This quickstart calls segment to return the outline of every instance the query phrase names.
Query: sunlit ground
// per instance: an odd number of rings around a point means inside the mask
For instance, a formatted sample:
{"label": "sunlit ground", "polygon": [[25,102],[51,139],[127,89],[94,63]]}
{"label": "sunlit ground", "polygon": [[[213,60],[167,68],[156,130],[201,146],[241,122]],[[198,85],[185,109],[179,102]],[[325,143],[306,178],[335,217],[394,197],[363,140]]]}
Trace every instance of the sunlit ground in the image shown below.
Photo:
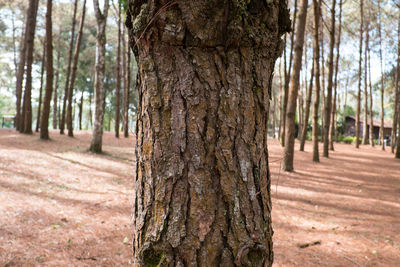
{"label": "sunlit ground", "polygon": [[295,166],[295,173],[286,173],[279,170],[282,154],[282,149],[276,140],[270,140],[269,147],[272,177],[273,214],[275,257],[275,266],[400,266],[400,160],[394,158],[388,148],[386,152],[367,146],[362,146],[357,150],[353,145],[337,144],[329,159],[321,158],[321,163],[312,163],[312,143],[306,143],[306,152],[300,152],[296,143]]}
{"label": "sunlit ground", "polygon": [[[76,132],[76,138],[61,136],[56,132],[51,132],[52,141],[41,142],[37,134],[32,136],[21,135],[12,130],[0,130],[0,266],[77,266],[128,266],[132,260],[132,237],[131,216],[134,169],[134,137],[115,139],[112,133],[105,133],[104,144],[105,155],[94,155],[87,151],[90,141],[91,132]],[[275,140],[270,140],[269,147],[272,182],[275,266],[399,266],[400,258],[400,160],[396,160],[389,151],[383,152],[379,148],[361,147],[358,151],[352,145],[336,144],[336,151],[332,152],[329,159],[321,158],[321,164],[312,163],[311,143],[307,143],[305,152],[295,152],[295,173],[285,173],[279,170],[283,150]]]}

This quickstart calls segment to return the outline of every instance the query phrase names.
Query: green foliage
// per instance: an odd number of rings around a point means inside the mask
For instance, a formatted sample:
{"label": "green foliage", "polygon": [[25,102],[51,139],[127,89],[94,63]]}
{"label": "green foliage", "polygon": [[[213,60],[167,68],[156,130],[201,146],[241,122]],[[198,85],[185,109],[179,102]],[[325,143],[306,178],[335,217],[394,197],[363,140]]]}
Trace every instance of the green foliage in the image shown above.
{"label": "green foliage", "polygon": [[[341,135],[341,136],[338,137],[338,141],[341,142],[345,143],[346,144],[354,144],[356,140],[356,137],[349,136],[345,136],[345,137]],[[361,138],[360,138],[359,139],[360,144],[362,140]]]}

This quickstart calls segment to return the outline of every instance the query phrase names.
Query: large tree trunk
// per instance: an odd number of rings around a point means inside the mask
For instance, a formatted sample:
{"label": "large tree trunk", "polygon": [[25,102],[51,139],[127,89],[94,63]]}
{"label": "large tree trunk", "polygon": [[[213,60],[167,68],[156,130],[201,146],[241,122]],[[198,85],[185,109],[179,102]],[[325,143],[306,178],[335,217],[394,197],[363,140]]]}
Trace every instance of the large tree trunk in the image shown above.
{"label": "large tree trunk", "polygon": [[43,80],[44,72],[46,61],[46,42],[44,39],[43,43],[43,47],[41,67],[41,72],[40,85],[38,102],[37,119],[36,123],[36,127],[35,131],[38,132],[39,132],[40,121],[41,117],[42,96],[43,86]]}
{"label": "large tree trunk", "polygon": [[361,103],[361,94],[362,74],[362,59],[363,39],[363,30],[364,26],[363,25],[364,19],[363,4],[363,0],[360,0],[360,11],[361,21],[360,25],[359,54],[359,60],[358,81],[358,87],[357,98],[356,119],[356,126],[355,124],[356,130],[356,138],[355,147],[359,149],[360,140],[359,142],[360,134],[360,123]]}
{"label": "large tree trunk", "polygon": [[79,58],[80,46],[82,38],[83,32],[83,28],[85,19],[86,7],[86,0],[84,0],[79,28],[74,54],[72,71],[71,76],[71,80],[69,86],[68,92],[67,93],[68,99],[67,118],[67,122],[68,136],[73,137],[73,125],[72,106],[74,86],[76,75],[78,62]]}
{"label": "large tree trunk", "polygon": [[320,53],[319,48],[319,28],[320,12],[320,8],[321,0],[313,0],[314,18],[314,42],[313,47],[314,53],[314,57],[315,79],[315,88],[313,108],[312,134],[313,150],[313,162],[319,162],[318,132],[318,116],[320,97],[320,74],[319,57]]}
{"label": "large tree trunk", "polygon": [[97,23],[96,50],[95,75],[95,105],[94,124],[91,144],[90,147],[90,151],[94,153],[101,153],[102,151],[103,120],[104,119],[105,91],[104,85],[105,71],[105,55],[106,33],[106,25],[109,7],[109,0],[104,0],[104,9],[102,13],[99,7],[99,0],[93,0],[94,9]]}
{"label": "large tree trunk", "polygon": [[[286,116],[288,100],[289,90],[289,83],[291,78],[292,64],[293,60],[294,40],[295,32],[296,31],[292,30],[290,37],[291,42],[290,43],[290,48],[289,63],[287,68],[286,55],[286,38],[285,36],[284,50],[285,48],[284,61],[284,81],[285,79],[284,87],[283,104],[281,117],[282,123],[280,138],[281,144],[284,148],[285,144],[286,121]],[[293,30],[295,28],[297,16],[297,0],[294,0],[294,12],[293,17],[292,28]]]}
{"label": "large tree trunk", "polygon": [[300,144],[300,151],[304,151],[305,143],[307,136],[308,124],[310,112],[311,103],[313,86],[314,74],[314,59],[313,57],[312,67],[311,69],[309,85],[307,91],[306,101],[305,114],[304,123],[302,129]]}
{"label": "large tree trunk", "polygon": [[342,24],[341,26],[342,18],[342,6],[343,0],[340,0],[339,5],[339,15],[338,34],[338,38],[336,44],[336,60],[335,67],[334,88],[334,94],[332,111],[331,116],[331,123],[329,135],[330,135],[329,145],[329,149],[333,151],[334,149],[334,144],[333,146],[334,138],[336,141],[337,131],[337,127],[336,129],[337,123],[337,98],[338,76],[339,67],[340,55],[340,50],[341,34],[341,30]]}
{"label": "large tree trunk", "polygon": [[39,2],[38,0],[30,0],[28,9],[26,39],[26,75],[26,80],[24,93],[23,104],[23,108],[22,115],[23,119],[20,120],[20,132],[27,134],[32,134],[32,106],[31,101],[32,79],[32,65],[33,61],[34,41],[36,25],[36,21]]}
{"label": "large tree trunk", "polygon": [[[216,0],[180,1],[169,2],[150,0],[141,5],[130,0],[128,17],[132,48],[137,41],[141,85],[139,91],[137,130],[137,175],[135,181],[133,223],[134,266],[271,266],[273,261],[270,186],[267,144],[267,123],[272,76],[276,59],[282,51],[281,35],[291,27],[285,1],[276,0],[272,1],[256,0],[249,2],[227,2]],[[169,15],[158,16],[154,23],[149,23],[158,10]]]}
{"label": "large tree trunk", "polygon": [[[394,106],[393,119],[391,137],[391,150],[393,154],[394,152],[395,144],[398,137],[396,137],[397,129],[397,122],[399,119],[399,104],[400,106],[399,99],[399,91],[400,61],[400,5],[397,7],[399,8],[398,29],[398,34],[397,55],[397,60],[395,72],[395,97]],[[399,134],[400,136],[400,132],[399,130]]]}
{"label": "large tree trunk", "polygon": [[295,51],[293,65],[293,72],[291,77],[289,95],[288,104],[286,114],[286,125],[284,155],[282,166],[282,170],[287,171],[293,171],[294,150],[295,138],[295,120],[296,108],[298,93],[300,85],[300,72],[302,65],[302,59],[304,43],[304,37],[307,13],[308,0],[301,0],[299,14],[299,20],[296,26],[296,32]]}
{"label": "large tree trunk", "polygon": [[40,138],[45,140],[49,139],[48,128],[49,123],[50,107],[52,95],[53,87],[53,58],[52,23],[52,0],[47,0],[46,26],[46,69],[46,82],[45,97],[43,105],[43,113],[41,122],[40,127]]}
{"label": "large tree trunk", "polygon": [[324,133],[323,154],[324,158],[329,156],[329,131],[331,119],[332,105],[332,99],[333,77],[334,65],[333,60],[334,56],[335,38],[335,18],[336,0],[333,0],[331,10],[331,18],[330,41],[329,49],[328,66],[328,79],[327,94],[325,104],[325,111],[324,113],[325,117],[324,122]]}
{"label": "large tree trunk", "polygon": [[76,14],[77,12],[78,0],[75,0],[74,4],[74,8],[72,22],[72,26],[70,44],[69,48],[68,61],[65,78],[65,86],[63,102],[63,107],[61,117],[59,128],[60,128],[60,134],[64,134],[65,125],[66,113],[68,95],[69,85],[70,80],[71,64],[72,60],[75,34]]}
{"label": "large tree trunk", "polygon": [[[58,110],[58,102],[57,104],[58,96],[58,90],[59,78],[60,60],[60,54],[61,56],[60,50],[60,46],[58,45],[57,53],[57,57],[56,70],[54,91],[53,104],[53,129],[57,129],[57,115],[59,111]],[[60,32],[61,34],[61,31]]]}

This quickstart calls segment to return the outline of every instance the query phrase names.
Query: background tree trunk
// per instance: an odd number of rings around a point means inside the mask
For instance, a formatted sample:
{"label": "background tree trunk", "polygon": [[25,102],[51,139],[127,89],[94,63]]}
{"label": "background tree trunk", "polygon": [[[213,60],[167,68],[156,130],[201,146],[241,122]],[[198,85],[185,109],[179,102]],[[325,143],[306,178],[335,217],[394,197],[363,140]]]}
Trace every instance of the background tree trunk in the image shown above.
{"label": "background tree trunk", "polygon": [[382,149],[383,150],[385,150],[385,144],[384,139],[385,141],[384,132],[384,93],[385,75],[383,65],[382,44],[382,15],[380,5],[381,1],[379,0],[378,1],[378,8],[379,20],[378,27],[379,47],[379,54],[381,70],[381,88],[380,92],[381,98],[381,108],[380,121],[380,125],[379,138]]}
{"label": "background tree trunk", "polygon": [[[367,66],[368,60],[367,58],[369,45],[369,28],[370,18],[371,17],[367,16],[365,26],[365,32],[366,36],[365,40],[364,59],[364,115],[363,134],[362,144],[367,146],[369,138],[370,139],[374,137],[369,136],[367,139],[368,133],[368,87],[367,78],[368,70]],[[368,5],[369,1],[367,1]]]}
{"label": "background tree trunk", "polygon": [[300,5],[299,16],[299,20],[296,26],[296,33],[295,50],[293,65],[293,72],[291,77],[289,95],[288,104],[286,114],[286,127],[285,139],[284,156],[282,164],[282,170],[287,171],[293,171],[294,150],[295,138],[295,118],[296,108],[298,93],[300,85],[300,72],[302,65],[302,57],[303,53],[305,29],[307,13],[308,0],[301,0]]}
{"label": "background tree trunk", "polygon": [[[22,44],[22,48],[20,52],[19,58],[18,69],[16,77],[16,118],[15,120],[16,130],[21,131],[21,112],[22,92],[22,88],[25,70],[26,56],[26,49],[27,37],[28,37],[27,33],[29,29],[29,27],[25,26],[25,33],[22,35],[24,36]],[[28,9],[27,12],[27,20],[25,25],[28,25],[28,22],[30,9]]]}
{"label": "background tree trunk", "polygon": [[[40,85],[39,94],[38,105],[37,116],[36,127],[35,131],[38,132],[39,132],[40,121],[41,117],[42,96],[43,86],[43,80],[44,72],[46,61],[46,40],[44,40],[43,43],[42,61],[41,64],[41,72]],[[47,32],[47,27],[46,30]]]}
{"label": "background tree trunk", "polygon": [[310,76],[309,86],[307,90],[306,103],[305,114],[304,123],[302,129],[300,145],[300,151],[304,151],[305,143],[307,136],[308,124],[310,112],[311,103],[313,86],[314,74],[314,57],[313,59],[312,66]]}
{"label": "background tree trunk", "polygon": [[124,82],[123,115],[123,124],[124,136],[125,138],[129,137],[129,97],[131,80],[130,76],[131,74],[131,70],[130,66],[131,62],[130,48],[129,45],[126,40],[125,26],[123,24],[123,30],[122,41],[124,45],[123,52],[123,65],[125,69],[123,72],[124,74]]}
{"label": "background tree trunk", "polygon": [[285,79],[284,87],[283,104],[281,117],[282,119],[282,124],[280,138],[281,144],[284,148],[285,144],[286,121],[286,114],[288,101],[289,89],[289,84],[291,77],[292,66],[293,56],[294,44],[295,28],[297,17],[297,0],[294,0],[294,12],[292,25],[292,29],[290,37],[291,42],[290,43],[290,51],[288,68],[287,69],[286,56],[286,38],[285,36],[284,53],[285,51],[284,58],[284,69],[285,67],[284,74],[284,81]]}
{"label": "background tree trunk", "polygon": [[102,153],[102,144],[103,126],[105,98],[104,78],[105,74],[105,57],[106,31],[106,25],[109,7],[109,0],[104,0],[104,5],[103,14],[100,10],[99,5],[99,0],[93,0],[94,7],[97,24],[96,49],[95,76],[95,109],[93,130],[92,139],[90,147],[90,151],[94,153]]}
{"label": "background tree trunk", "polygon": [[313,0],[314,18],[314,43],[313,48],[314,52],[315,84],[315,88],[313,108],[312,134],[313,150],[313,162],[319,162],[318,132],[318,117],[320,97],[320,78],[319,55],[320,54],[319,47],[319,28],[320,12],[320,8],[321,0]]}
{"label": "background tree trunk", "polygon": [[67,94],[68,101],[67,116],[67,122],[68,136],[73,137],[73,125],[72,106],[74,86],[76,75],[79,56],[81,40],[82,40],[84,21],[85,21],[86,5],[86,0],[84,0],[82,9],[82,13],[80,23],[75,49],[73,61],[73,64],[71,76],[71,80],[69,86],[69,88]]}
{"label": "background tree trunk", "polygon": [[53,87],[53,72],[54,74],[53,65],[53,56],[52,23],[52,0],[47,0],[46,26],[46,43],[45,41],[46,47],[46,83],[45,96],[43,106],[43,113],[41,122],[40,127],[40,138],[45,140],[49,139],[48,129],[49,121],[50,107],[52,95]]}
{"label": "background tree trunk", "polygon": [[74,4],[74,8],[72,22],[72,26],[70,44],[68,58],[68,63],[66,71],[65,80],[65,86],[63,102],[63,106],[61,118],[59,127],[60,129],[60,134],[64,134],[66,114],[67,102],[68,97],[69,83],[71,68],[71,64],[72,60],[75,34],[76,14],[77,12],[78,0],[75,0]]}
{"label": "background tree trunk", "polygon": [[[394,152],[396,140],[400,137],[396,137],[397,129],[397,122],[399,119],[399,87],[400,57],[400,2],[398,8],[399,8],[398,29],[398,34],[397,55],[397,59],[395,71],[395,97],[394,106],[393,119],[391,137],[391,150],[393,154]],[[400,132],[399,130],[399,134],[400,136]]]}
{"label": "background tree trunk", "polygon": [[362,73],[362,59],[363,39],[363,27],[364,29],[363,23],[364,19],[363,4],[363,0],[360,0],[360,13],[361,18],[360,28],[359,57],[359,61],[358,82],[357,102],[356,115],[356,138],[355,147],[359,149],[360,140],[359,142],[360,134],[360,122],[361,102],[361,89],[362,77],[361,79]]}
{"label": "background tree trunk", "polygon": [[323,154],[324,158],[329,156],[329,131],[331,118],[332,106],[332,98],[333,76],[333,70],[334,72],[333,64],[335,41],[335,18],[336,0],[333,0],[331,10],[331,18],[330,41],[329,49],[328,68],[328,79],[327,94],[325,104],[325,109],[324,116],[325,114],[324,125],[324,129],[325,127],[324,133]]}
{"label": "background tree trunk", "polygon": [[[369,91],[370,109],[370,117],[369,115],[370,121],[370,131],[369,129],[370,137],[370,143],[373,148],[375,145],[373,137],[373,129],[374,125],[373,118],[373,99],[372,90],[371,65],[370,54],[369,41],[367,42],[368,46],[369,47],[366,47],[368,55],[368,63],[369,81]],[[367,31],[367,36],[365,37],[369,39],[369,34]]]}
{"label": "background tree trunk", "polygon": [[58,44],[57,53],[57,57],[55,81],[54,91],[53,104],[53,129],[57,129],[57,115],[59,111],[58,110],[58,102],[57,104],[58,96],[58,92],[59,78],[60,60],[60,47]]}
{"label": "background tree trunk", "polygon": [[39,4],[37,0],[30,0],[28,9],[26,39],[26,75],[26,81],[24,93],[23,104],[23,109],[22,116],[23,118],[20,122],[20,129],[22,133],[28,134],[32,134],[32,108],[31,101],[32,79],[32,65],[33,61],[34,41],[35,34],[37,13]]}
{"label": "background tree trunk", "polygon": [[120,71],[121,63],[121,4],[119,0],[118,1],[118,43],[117,47],[116,66],[115,70],[116,74],[116,94],[115,115],[115,137],[119,139],[120,121],[120,102],[121,80],[121,69]]}
{"label": "background tree trunk", "polygon": [[342,8],[343,0],[340,0],[339,5],[339,17],[338,32],[338,36],[336,44],[336,60],[335,67],[334,88],[334,92],[333,105],[331,118],[330,135],[330,145],[329,149],[333,151],[334,147],[333,143],[336,139],[337,133],[336,124],[337,126],[337,106],[341,107],[339,106],[341,105],[337,105],[337,97],[338,79],[338,75],[340,60],[340,46],[341,38],[342,16]]}
{"label": "background tree trunk", "polygon": [[[161,1],[148,1],[141,5],[136,1],[130,1],[128,17],[131,40],[138,42],[138,57],[141,84],[139,92],[137,131],[137,175],[135,181],[135,190],[133,220],[134,228],[134,266],[241,266],[271,266],[273,261],[271,220],[270,177],[268,168],[267,129],[269,102],[273,68],[282,48],[281,35],[291,28],[285,1],[272,1],[256,0],[227,5],[221,1],[211,0],[198,1],[170,2],[163,6]],[[156,11],[160,10],[168,12],[168,16],[161,16],[144,32],[146,26]],[[251,13],[252,27],[244,27],[250,18]],[[257,40],[264,40],[256,46]]]}

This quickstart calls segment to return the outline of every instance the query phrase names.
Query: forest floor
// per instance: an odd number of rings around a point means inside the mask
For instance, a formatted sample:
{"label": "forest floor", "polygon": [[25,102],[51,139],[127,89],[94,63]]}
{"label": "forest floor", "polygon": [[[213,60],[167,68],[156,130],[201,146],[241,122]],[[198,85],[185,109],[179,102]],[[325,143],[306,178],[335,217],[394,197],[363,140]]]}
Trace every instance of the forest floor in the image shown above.
{"label": "forest floor", "polygon": [[[0,267],[7,266],[129,266],[132,260],[132,231],[131,220],[134,168],[134,137],[115,139],[113,133],[105,133],[103,143],[105,154],[97,155],[88,152],[91,132],[75,132],[75,137],[60,136],[57,132],[50,132],[52,140],[47,142],[40,141],[37,134],[31,136],[21,135],[12,130],[0,130]],[[286,173],[279,170],[283,152],[276,140],[270,140],[269,146],[272,187],[275,266],[400,266],[400,161],[394,159],[390,152],[364,146],[357,150],[351,145],[337,144],[329,159],[321,158],[321,163],[312,163],[311,145],[307,143],[305,152],[295,152],[295,173]]]}

